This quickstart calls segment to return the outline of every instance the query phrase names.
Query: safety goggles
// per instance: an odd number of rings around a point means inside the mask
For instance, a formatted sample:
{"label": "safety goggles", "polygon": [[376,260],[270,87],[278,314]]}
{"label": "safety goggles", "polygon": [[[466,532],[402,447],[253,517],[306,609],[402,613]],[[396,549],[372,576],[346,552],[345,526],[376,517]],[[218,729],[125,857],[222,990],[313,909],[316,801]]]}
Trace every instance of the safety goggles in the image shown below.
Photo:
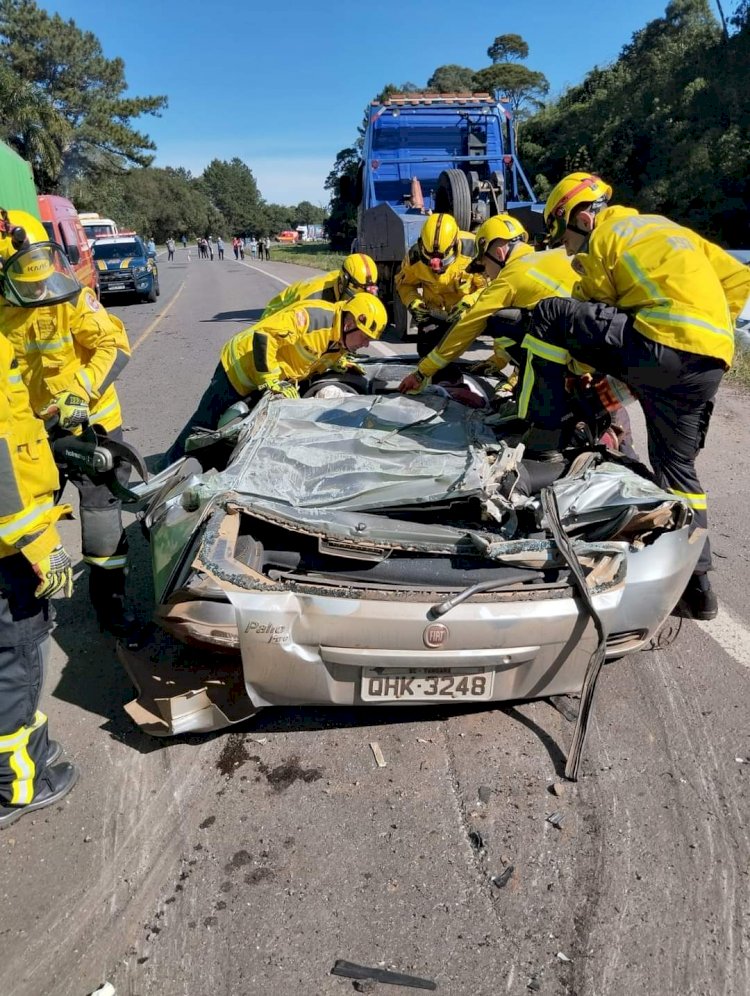
{"label": "safety goggles", "polygon": [[433,260],[438,260],[442,265],[443,269],[451,265],[457,259],[457,246],[454,244],[448,248],[445,252],[435,251],[432,250],[428,251],[424,248],[420,246],[420,258],[430,267]]}

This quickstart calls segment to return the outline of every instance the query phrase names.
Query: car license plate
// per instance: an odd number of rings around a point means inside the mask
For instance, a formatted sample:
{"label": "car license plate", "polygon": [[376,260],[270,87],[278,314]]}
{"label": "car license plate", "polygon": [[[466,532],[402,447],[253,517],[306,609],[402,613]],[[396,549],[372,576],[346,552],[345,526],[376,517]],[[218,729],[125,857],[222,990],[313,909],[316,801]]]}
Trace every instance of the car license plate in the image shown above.
{"label": "car license plate", "polygon": [[361,697],[363,701],[372,702],[386,700],[408,702],[440,700],[460,701],[465,700],[478,701],[491,699],[494,671],[470,671],[460,668],[427,670],[423,669],[408,669],[396,670],[384,668],[363,668],[361,682]]}
{"label": "car license plate", "polygon": [[125,289],[126,286],[125,283],[111,283],[102,289],[111,290],[120,290]]}

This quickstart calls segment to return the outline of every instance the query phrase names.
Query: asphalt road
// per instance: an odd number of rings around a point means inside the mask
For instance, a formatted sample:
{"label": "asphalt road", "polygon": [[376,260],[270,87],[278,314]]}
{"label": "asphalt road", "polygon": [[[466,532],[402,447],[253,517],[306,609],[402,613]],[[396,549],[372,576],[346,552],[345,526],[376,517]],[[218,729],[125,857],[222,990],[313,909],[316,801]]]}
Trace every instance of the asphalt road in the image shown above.
{"label": "asphalt road", "polygon": [[[0,992],[5,996],[84,996],[109,979],[120,996],[324,996],[353,992],[352,982],[328,974],[337,958],[432,978],[448,996],[539,993],[584,996],[745,996],[750,990],[750,864],[748,790],[750,778],[750,587],[747,498],[750,475],[750,399],[724,387],[700,467],[710,498],[721,617],[708,625],[686,622],[677,642],[668,649],[629,657],[603,670],[580,782],[558,790],[573,726],[546,701],[492,709],[273,709],[223,735],[160,741],[139,733],[121,709],[133,694],[108,638],[96,632],[83,579],[70,602],[59,601],[55,645],[42,704],[53,732],[82,769],[81,783],[62,804],[23,820],[1,835]],[[164,449],[191,412],[218,359],[220,344],[250,321],[281,285],[311,272],[282,264],[189,261],[179,248],[175,264],[160,258],[162,295],[157,304],[119,303],[112,308],[126,323],[135,353],[120,382],[128,438],[146,454]],[[149,616],[150,586],[147,549],[138,529],[131,521],[132,592],[140,614]],[[76,523],[64,526],[67,548],[79,555]],[[388,765],[376,767],[370,743],[378,742]],[[561,813],[558,828],[546,818]]]}

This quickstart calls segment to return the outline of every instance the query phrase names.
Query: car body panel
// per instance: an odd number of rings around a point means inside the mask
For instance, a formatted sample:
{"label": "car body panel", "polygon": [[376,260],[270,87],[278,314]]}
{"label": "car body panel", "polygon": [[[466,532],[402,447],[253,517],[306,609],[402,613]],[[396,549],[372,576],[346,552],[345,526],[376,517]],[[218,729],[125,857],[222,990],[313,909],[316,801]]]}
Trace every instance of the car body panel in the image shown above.
{"label": "car body panel", "polygon": [[[200,648],[234,670],[231,695],[206,678],[206,666],[172,672],[165,656],[155,663],[150,651],[128,654],[126,665],[140,692],[135,709],[153,733],[217,728],[252,712],[268,705],[334,704],[351,706],[383,701],[392,704],[433,701],[428,675],[455,677],[441,705],[577,693],[598,642],[596,627],[577,593],[565,561],[542,518],[536,497],[513,497],[513,473],[520,450],[491,431],[479,413],[444,399],[364,396],[330,401],[265,399],[238,425],[235,451],[225,471],[190,475],[164,491],[148,512],[158,602],[155,619],[178,647]],[[706,534],[691,528],[690,508],[627,464],[598,453],[582,453],[550,487],[614,657],[646,645],[677,602],[697,560]],[[518,529],[518,515],[538,524],[535,533]],[[461,676],[479,677],[474,698]]]}

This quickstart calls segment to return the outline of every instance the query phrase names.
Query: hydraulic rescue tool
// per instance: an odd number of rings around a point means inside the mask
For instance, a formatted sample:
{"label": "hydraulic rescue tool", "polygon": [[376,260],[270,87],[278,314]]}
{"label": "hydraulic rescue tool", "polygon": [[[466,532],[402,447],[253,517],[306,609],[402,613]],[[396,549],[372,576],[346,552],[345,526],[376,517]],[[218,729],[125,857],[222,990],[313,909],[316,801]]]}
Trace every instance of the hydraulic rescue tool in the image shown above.
{"label": "hydraulic rescue tool", "polygon": [[135,471],[143,482],[148,482],[149,474],[144,459],[136,449],[127,443],[112,439],[100,425],[86,424],[78,436],[60,428],[54,416],[46,423],[53,455],[59,470],[64,474],[72,471],[84,474],[97,484],[103,484],[126,505],[137,502],[140,498],[130,487],[121,483],[117,476],[118,468],[127,467]]}

